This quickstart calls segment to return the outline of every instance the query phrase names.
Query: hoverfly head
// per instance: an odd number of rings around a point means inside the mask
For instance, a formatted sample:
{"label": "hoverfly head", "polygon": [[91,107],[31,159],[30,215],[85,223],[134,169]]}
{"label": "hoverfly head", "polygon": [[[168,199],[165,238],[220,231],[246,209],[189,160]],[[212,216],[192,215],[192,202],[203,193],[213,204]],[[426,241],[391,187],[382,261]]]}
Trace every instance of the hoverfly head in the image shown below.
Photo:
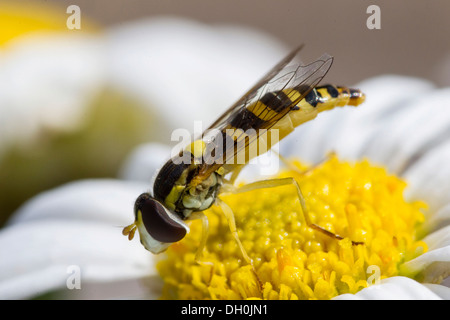
{"label": "hoverfly head", "polygon": [[134,206],[135,222],[123,230],[123,235],[128,235],[130,240],[133,238],[136,228],[139,232],[140,240],[144,247],[149,251],[156,254],[165,251],[172,243],[180,241],[189,232],[189,228],[179,216],[168,209],[160,202],[154,198],[148,193],[142,193],[137,199]]}

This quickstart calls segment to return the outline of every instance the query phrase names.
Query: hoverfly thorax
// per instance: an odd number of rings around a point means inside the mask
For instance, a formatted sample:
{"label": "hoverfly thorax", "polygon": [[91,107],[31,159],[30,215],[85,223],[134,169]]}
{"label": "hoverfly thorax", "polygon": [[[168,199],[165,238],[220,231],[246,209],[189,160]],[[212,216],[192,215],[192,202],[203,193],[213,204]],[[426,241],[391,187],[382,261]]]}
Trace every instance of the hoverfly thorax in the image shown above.
{"label": "hoverfly thorax", "polygon": [[197,183],[192,179],[198,177],[200,167],[198,163],[193,161],[185,163],[177,163],[175,159],[170,159],[160,170],[155,180],[153,188],[154,192],[154,196],[170,210],[176,214],[182,219],[188,219],[192,212],[206,210],[213,204],[222,181],[222,177],[215,172],[211,173],[208,177],[203,179]]}

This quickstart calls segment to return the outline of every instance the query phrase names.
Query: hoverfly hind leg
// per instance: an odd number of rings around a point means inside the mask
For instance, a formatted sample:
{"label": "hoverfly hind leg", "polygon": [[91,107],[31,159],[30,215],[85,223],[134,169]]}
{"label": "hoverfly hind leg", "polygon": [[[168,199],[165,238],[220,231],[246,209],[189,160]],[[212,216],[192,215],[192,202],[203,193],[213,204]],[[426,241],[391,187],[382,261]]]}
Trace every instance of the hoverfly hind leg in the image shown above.
{"label": "hoverfly hind leg", "polygon": [[283,156],[278,152],[274,150],[271,150],[271,152],[277,156],[278,156],[279,160],[283,163],[286,168],[299,174],[303,174],[305,172],[301,170],[294,164],[294,163]]}
{"label": "hoverfly hind leg", "polygon": [[320,161],[317,163],[312,165],[301,173],[302,175],[306,175],[310,173],[316,169],[320,167],[325,163],[331,160],[332,159],[337,157],[337,155],[335,151],[329,151],[325,157]]}
{"label": "hoverfly hind leg", "polygon": [[306,175],[310,173],[314,170],[321,166],[326,162],[335,157],[336,157],[336,153],[337,152],[333,151],[328,152],[324,159],[321,160],[317,163],[312,165],[306,169],[302,170],[297,167],[294,163],[276,151],[274,150],[270,150],[276,155],[277,155],[280,160],[284,165],[285,167],[294,172],[295,172],[300,175]]}
{"label": "hoverfly hind leg", "polygon": [[[286,178],[272,179],[258,181],[244,185],[235,189],[233,193],[242,193],[258,189],[278,187],[282,186],[291,185],[295,186],[297,190],[297,195],[301,205],[303,218],[307,226],[324,234],[329,237],[336,238],[334,239],[341,240],[345,238],[328,230],[312,222],[306,205],[305,200],[297,181],[291,177]],[[352,245],[361,245],[365,243],[362,242],[352,241]]]}

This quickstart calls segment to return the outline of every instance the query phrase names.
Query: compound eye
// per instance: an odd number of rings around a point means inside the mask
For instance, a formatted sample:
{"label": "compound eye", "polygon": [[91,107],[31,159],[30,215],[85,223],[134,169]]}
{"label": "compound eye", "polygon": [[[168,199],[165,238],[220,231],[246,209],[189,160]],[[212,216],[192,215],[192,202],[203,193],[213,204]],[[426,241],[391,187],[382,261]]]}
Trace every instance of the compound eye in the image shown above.
{"label": "compound eye", "polygon": [[141,213],[143,224],[151,237],[160,242],[170,242],[168,243],[176,242],[184,238],[187,232],[185,227],[171,217],[172,216],[162,204],[153,198],[147,198],[140,203],[138,209]]}

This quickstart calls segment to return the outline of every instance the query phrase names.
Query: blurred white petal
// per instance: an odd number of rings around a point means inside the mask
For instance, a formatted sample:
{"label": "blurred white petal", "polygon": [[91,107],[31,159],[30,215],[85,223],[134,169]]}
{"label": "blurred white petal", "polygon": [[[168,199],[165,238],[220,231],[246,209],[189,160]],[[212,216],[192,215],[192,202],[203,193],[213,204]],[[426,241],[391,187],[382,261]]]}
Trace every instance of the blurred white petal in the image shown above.
{"label": "blurred white petal", "polygon": [[137,147],[126,160],[119,174],[120,179],[144,182],[151,186],[154,176],[170,157],[171,153],[169,146],[155,143],[148,143]]}
{"label": "blurred white petal", "polygon": [[0,299],[8,299],[27,298],[53,290],[66,287],[66,282],[69,277],[70,266],[74,265],[80,268],[81,274],[81,285],[86,281],[116,281],[121,279],[145,277],[155,272],[153,261],[138,242],[129,243],[122,235],[119,227],[99,222],[95,223],[88,221],[48,221],[44,220],[15,225],[5,228],[0,234],[0,249],[3,257],[0,261]]}
{"label": "blurred white petal", "polygon": [[97,180],[84,180],[67,184],[55,189],[42,193],[25,203],[14,215],[9,224],[20,225],[33,221],[56,221],[60,220],[70,223],[74,220],[90,222],[98,222],[118,226],[124,226],[129,220],[136,196],[144,191],[148,188],[148,184],[138,183],[129,183],[117,180]]}
{"label": "blurred white petal", "polygon": [[23,37],[9,44],[1,55],[0,68],[0,120],[0,148],[9,143],[22,143],[31,139],[43,127],[65,131],[70,130],[79,125],[87,105],[102,87],[105,80],[105,71],[103,45],[101,38],[94,36],[67,36],[50,34],[32,37]]}
{"label": "blurred white petal", "polygon": [[336,151],[341,158],[355,160],[367,155],[372,161],[389,165],[389,154],[384,148],[383,144],[385,139],[392,140],[389,130],[389,123],[395,123],[407,116],[403,114],[399,117],[402,110],[408,109],[410,102],[414,102],[415,96],[410,92],[418,92],[425,94],[432,89],[432,85],[428,82],[420,79],[397,76],[380,76],[362,82],[353,86],[362,90],[366,95],[366,102],[356,108],[352,107],[346,107],[319,114],[316,120],[304,124],[296,129],[294,133],[289,136],[280,143],[280,149],[283,154],[290,155],[295,155],[306,161],[314,163],[322,160],[329,151]]}
{"label": "blurred white petal", "polygon": [[286,52],[279,42],[264,34],[250,29],[228,26],[210,27],[194,21],[171,18],[156,19],[139,21],[115,28],[108,32],[108,52],[110,52],[110,81],[121,88],[125,88],[144,101],[157,106],[163,117],[172,128],[185,128],[191,131],[193,120],[201,120],[204,124],[204,129],[234,102],[264,74],[283,57]]}
{"label": "blurred white petal", "polygon": [[382,280],[379,285],[373,285],[366,288],[353,295],[351,294],[346,294],[335,297],[334,300],[361,300],[359,299],[368,300],[429,300],[450,299],[450,288],[434,285],[423,285],[412,279],[404,277],[393,277]]}
{"label": "blurred white petal", "polygon": [[442,299],[446,300],[450,300],[450,286],[440,285],[437,284],[423,283],[423,287],[424,286],[430,290]]}
{"label": "blurred white petal", "polygon": [[407,196],[410,198],[419,198],[426,199],[430,206],[430,211],[437,212],[440,208],[450,204],[450,165],[450,141],[447,141],[429,150],[420,157],[405,173],[405,177],[410,184],[411,188],[407,190]]}
{"label": "blurred white petal", "polygon": [[416,161],[417,158],[425,154],[441,143],[446,141],[450,136],[450,114],[448,111],[448,106],[450,102],[450,89],[441,89],[428,92],[418,97],[411,97],[407,108],[403,108],[398,116],[389,122],[390,125],[386,127],[385,143],[383,145],[387,148],[386,152],[392,155],[390,161],[390,167],[395,172],[403,172],[410,165],[409,161]]}
{"label": "blurred white petal", "polygon": [[340,124],[340,129],[331,139],[329,147],[334,148],[343,158],[352,159],[359,159],[365,156],[375,163],[381,163],[393,172],[397,172],[392,165],[393,155],[390,145],[402,143],[404,137],[395,135],[393,128],[397,128],[410,117],[413,112],[411,105],[411,92],[426,92],[431,90],[431,84],[419,79],[396,76],[381,76],[355,85],[367,95],[367,102],[354,109],[341,110],[341,113],[346,113],[345,118]]}
{"label": "blurred white petal", "polygon": [[137,241],[129,242],[121,233],[121,228],[133,220],[132,208],[137,194],[145,190],[144,184],[123,182],[116,180],[92,180],[76,182],[44,193],[34,198],[21,208],[10,224],[0,232],[0,251],[5,258],[0,259],[0,298],[26,298],[50,290],[64,287],[68,277],[67,268],[71,265],[79,266],[82,273],[82,281],[116,281],[122,279],[150,276],[154,271],[154,260]]}
{"label": "blurred white petal", "polygon": [[27,142],[43,128],[49,128],[61,131],[77,128],[90,102],[105,86],[127,91],[150,107],[158,110],[169,128],[184,127],[191,130],[192,120],[203,120],[205,126],[217,117],[217,113],[228,107],[276,62],[282,58],[286,51],[280,43],[264,33],[242,27],[224,26],[211,27],[197,22],[175,18],[161,18],[144,20],[119,26],[99,34],[85,35],[48,33],[39,36],[21,37],[0,51],[0,107],[0,149],[7,143]]}

